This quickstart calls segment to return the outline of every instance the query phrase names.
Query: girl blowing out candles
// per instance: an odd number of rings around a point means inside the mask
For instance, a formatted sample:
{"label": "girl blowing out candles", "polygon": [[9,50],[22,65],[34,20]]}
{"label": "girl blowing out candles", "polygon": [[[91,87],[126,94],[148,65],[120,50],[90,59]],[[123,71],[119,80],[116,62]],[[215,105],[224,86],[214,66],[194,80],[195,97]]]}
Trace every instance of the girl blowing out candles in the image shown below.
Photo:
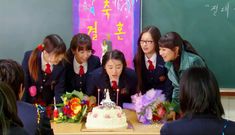
{"label": "girl blowing out candles", "polygon": [[[126,67],[126,63],[124,55],[121,51],[117,50],[113,50],[113,51],[106,52],[102,59],[102,67],[95,70],[89,74],[87,84],[87,89],[86,94],[95,96],[100,95],[100,98],[97,99],[103,99],[105,95],[105,89],[109,89],[110,97],[113,102],[118,102],[119,107],[120,105],[121,107],[124,102],[131,102],[131,95],[135,94],[136,92],[136,85],[137,81],[135,73],[132,69]],[[117,96],[118,93],[118,98]]]}

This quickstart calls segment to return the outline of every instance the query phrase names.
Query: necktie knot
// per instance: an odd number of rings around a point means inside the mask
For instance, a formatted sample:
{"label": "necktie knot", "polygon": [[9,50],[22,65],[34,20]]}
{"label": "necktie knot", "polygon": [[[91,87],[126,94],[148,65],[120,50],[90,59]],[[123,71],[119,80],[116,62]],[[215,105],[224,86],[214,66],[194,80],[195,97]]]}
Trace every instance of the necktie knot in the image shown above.
{"label": "necktie knot", "polygon": [[150,60],[148,60],[149,65],[148,70],[152,71],[153,69],[154,71],[154,66],[152,61]]}
{"label": "necktie knot", "polygon": [[48,74],[52,73],[51,72],[51,66],[48,62],[46,65],[45,72]]}
{"label": "necktie knot", "polygon": [[84,75],[84,68],[81,64],[80,66],[79,73],[80,76]]}
{"label": "necktie knot", "polygon": [[112,81],[112,89],[117,89],[118,88],[117,83],[117,81]]}

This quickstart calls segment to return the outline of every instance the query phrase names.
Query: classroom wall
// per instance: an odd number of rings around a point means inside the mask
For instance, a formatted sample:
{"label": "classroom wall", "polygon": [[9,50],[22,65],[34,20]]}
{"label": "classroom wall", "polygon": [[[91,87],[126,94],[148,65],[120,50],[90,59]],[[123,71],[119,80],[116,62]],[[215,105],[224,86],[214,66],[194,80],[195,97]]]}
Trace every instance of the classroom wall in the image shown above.
{"label": "classroom wall", "polygon": [[24,52],[27,50],[34,49],[37,45],[37,44],[41,43],[43,39],[46,35],[54,33],[60,35],[64,40],[68,48],[70,40],[72,37],[72,0],[0,0],[0,58],[7,58],[16,60],[20,63],[22,61]]}
{"label": "classroom wall", "polygon": [[224,118],[235,121],[235,97],[231,96],[222,96],[221,99],[222,104],[224,108],[225,113]]}

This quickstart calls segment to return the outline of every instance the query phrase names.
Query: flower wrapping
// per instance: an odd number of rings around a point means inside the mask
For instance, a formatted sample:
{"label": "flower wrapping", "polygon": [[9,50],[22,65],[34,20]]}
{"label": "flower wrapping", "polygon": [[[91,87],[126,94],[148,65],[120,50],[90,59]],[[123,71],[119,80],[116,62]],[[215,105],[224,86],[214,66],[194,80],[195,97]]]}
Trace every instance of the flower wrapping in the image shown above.
{"label": "flower wrapping", "polygon": [[[134,105],[134,109],[136,112],[139,122],[146,124],[151,124],[156,122],[161,123],[162,123],[169,119],[174,119],[175,116],[173,112],[174,106],[175,106],[174,103],[171,103],[167,101],[165,101],[165,95],[161,93],[163,92],[161,90],[157,90],[151,89],[152,90],[148,90],[144,95],[138,94],[133,95],[131,98]],[[130,105],[126,106],[129,107],[130,107]],[[131,108],[133,108],[132,106]]]}
{"label": "flower wrapping", "polygon": [[87,114],[96,104],[96,98],[92,96],[89,97],[81,92],[75,91],[75,89],[72,93],[66,92],[66,94],[62,95],[63,104],[57,104],[55,108],[54,109],[53,115],[54,117],[54,121],[58,123],[64,122],[77,123],[81,122],[83,119]]}

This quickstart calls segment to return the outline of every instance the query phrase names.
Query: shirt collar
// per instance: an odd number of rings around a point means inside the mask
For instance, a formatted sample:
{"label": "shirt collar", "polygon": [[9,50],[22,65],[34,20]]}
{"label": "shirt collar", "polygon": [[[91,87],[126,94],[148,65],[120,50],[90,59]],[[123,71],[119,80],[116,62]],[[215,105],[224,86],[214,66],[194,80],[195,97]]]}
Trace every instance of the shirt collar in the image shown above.
{"label": "shirt collar", "polygon": [[157,55],[158,54],[154,53],[151,58],[147,58],[146,54],[145,57],[145,62],[147,69],[149,65],[148,60],[151,60],[154,66],[155,67],[156,67],[156,63]]}
{"label": "shirt collar", "polygon": [[[44,58],[44,53],[42,51],[41,56],[41,68],[44,72],[45,71],[46,65],[47,63]],[[50,64],[51,72],[53,69],[53,64],[49,63]]]}
{"label": "shirt collar", "polygon": [[89,63],[85,62],[81,64],[79,64],[74,56],[73,62],[73,66],[74,72],[78,74],[79,72],[80,66],[82,65],[84,68],[84,73],[86,73],[87,72],[88,64]]}

